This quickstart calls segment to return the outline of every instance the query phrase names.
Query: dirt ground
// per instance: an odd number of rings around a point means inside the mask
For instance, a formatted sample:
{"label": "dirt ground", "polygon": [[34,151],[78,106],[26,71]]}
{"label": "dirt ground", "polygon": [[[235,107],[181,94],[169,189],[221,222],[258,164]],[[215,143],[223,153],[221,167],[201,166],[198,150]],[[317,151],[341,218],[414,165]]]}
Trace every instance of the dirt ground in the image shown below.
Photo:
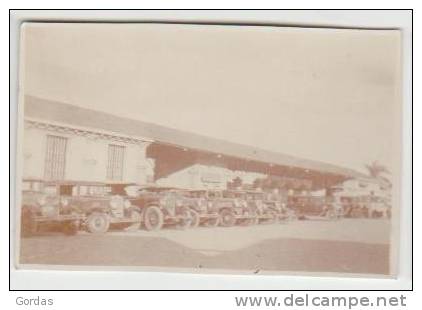
{"label": "dirt ground", "polygon": [[357,219],[343,219],[335,221],[310,220],[306,221],[295,221],[283,224],[222,228],[199,228],[187,230],[167,229],[155,232],[148,232],[143,230],[133,231],[115,231],[102,235],[94,235],[82,232],[75,236],[66,236],[56,233],[48,233],[21,240],[21,249],[20,264],[78,265],[105,266],[147,266],[193,268],[197,270],[202,268],[243,270],[255,273],[273,270],[282,271],[334,272],[347,273],[389,274],[389,222],[385,220]]}

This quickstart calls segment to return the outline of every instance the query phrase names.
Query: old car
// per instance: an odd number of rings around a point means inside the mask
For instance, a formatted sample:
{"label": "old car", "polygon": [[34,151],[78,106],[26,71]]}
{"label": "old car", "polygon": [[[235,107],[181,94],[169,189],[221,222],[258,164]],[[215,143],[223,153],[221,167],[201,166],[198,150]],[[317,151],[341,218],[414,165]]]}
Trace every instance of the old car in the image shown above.
{"label": "old car", "polygon": [[321,196],[300,195],[288,196],[288,207],[296,212],[298,219],[321,218],[332,219],[336,219],[340,217],[337,203],[329,197]]}
{"label": "old car", "polygon": [[137,197],[131,200],[132,203],[140,208],[145,229],[150,230],[159,230],[165,225],[174,225],[179,228],[187,228],[191,226],[195,219],[195,214],[189,207],[184,205],[185,198],[183,194],[184,190],[170,187],[148,186],[139,189]]}
{"label": "old car", "polygon": [[264,203],[277,212],[279,222],[283,222],[297,219],[297,215],[295,211],[295,210],[289,208],[287,204],[288,200],[286,195],[271,193],[266,193]]}
{"label": "old car", "polygon": [[209,227],[216,227],[219,223],[219,214],[217,206],[213,202],[211,198],[207,195],[209,194],[207,190],[188,190],[183,193],[184,197],[184,205],[187,206],[193,210],[193,220],[191,226],[194,227],[201,225]]}
{"label": "old car", "polygon": [[369,216],[369,202],[365,197],[359,196],[355,196],[351,197],[341,197],[341,201],[343,202],[344,208],[344,217],[349,218],[368,218]]}
{"label": "old car", "polygon": [[328,216],[332,219],[336,219],[343,218],[344,216],[345,210],[349,203],[345,201],[345,200],[338,196],[333,195],[329,195],[325,197],[325,202],[327,213],[328,211]]}
{"label": "old car", "polygon": [[21,221],[21,234],[24,238],[37,232],[43,228],[58,229],[66,234],[75,234],[78,230],[81,223],[85,217],[75,208],[69,204],[69,200],[61,195],[66,192],[66,188],[62,188],[59,184],[45,182],[38,179],[24,179],[22,183],[22,198]]}
{"label": "old car", "polygon": [[67,199],[70,206],[74,209],[78,210],[79,213],[83,214],[84,218],[82,225],[88,232],[95,233],[105,233],[111,228],[126,228],[132,225],[135,225],[141,222],[141,214],[140,209],[136,206],[132,205],[130,201],[121,195],[112,194],[111,185],[99,182],[90,182],[86,181],[82,182],[65,181],[58,184],[64,189],[61,194],[61,197]]}
{"label": "old car", "polygon": [[246,200],[247,204],[250,209],[251,214],[255,215],[255,217],[246,220],[246,224],[270,223],[275,223],[279,217],[278,213],[282,211],[278,209],[276,204],[273,204],[266,202],[265,193],[260,191],[250,191],[244,191],[244,199]]}
{"label": "old car", "polygon": [[212,204],[214,209],[218,212],[219,216],[219,225],[224,227],[228,227],[233,226],[238,223],[241,224],[246,221],[250,221],[257,217],[255,213],[254,213],[253,209],[248,206],[244,198],[244,193],[240,191],[234,190],[207,190],[207,196],[209,200]]}
{"label": "old car", "polygon": [[367,204],[368,208],[368,216],[371,218],[390,218],[391,216],[391,206],[387,198],[376,196],[370,196],[368,200],[369,200],[369,203]]}

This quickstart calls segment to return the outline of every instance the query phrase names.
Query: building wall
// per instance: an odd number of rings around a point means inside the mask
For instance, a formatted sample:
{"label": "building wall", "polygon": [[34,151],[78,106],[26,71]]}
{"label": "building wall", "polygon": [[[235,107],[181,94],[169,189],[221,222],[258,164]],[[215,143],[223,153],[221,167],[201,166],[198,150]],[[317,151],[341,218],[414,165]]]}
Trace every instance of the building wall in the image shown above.
{"label": "building wall", "polygon": [[233,171],[227,168],[210,165],[198,164],[193,164],[193,165],[175,172],[165,177],[161,178],[156,181],[158,185],[182,188],[199,189],[226,189],[227,183],[232,181],[238,176],[244,184],[252,184],[256,178],[264,177],[265,175],[256,172],[238,171]]}
{"label": "building wall", "polygon": [[56,127],[39,128],[33,125],[25,124],[23,151],[23,177],[44,179],[47,137],[50,134],[67,138],[65,172],[65,180],[97,181],[102,182],[107,181],[108,145],[111,144],[120,145],[125,147],[123,163],[123,177],[122,181],[144,184],[151,180],[153,175],[154,160],[146,158],[146,148],[149,144],[148,142],[134,143],[128,143],[115,140],[110,136],[105,137],[99,134],[91,133],[86,135],[74,134],[72,130],[58,132],[53,129]]}
{"label": "building wall", "polygon": [[45,139],[45,135],[42,131],[29,128],[25,123],[24,137],[23,150],[23,177],[43,178],[44,176],[45,147],[46,143]]}
{"label": "building wall", "polygon": [[386,198],[390,196],[390,192],[389,188],[385,188],[376,180],[371,181],[371,180],[350,179],[345,181],[338,187],[343,190],[337,194],[339,195],[343,195],[347,194],[353,196],[371,196],[386,197]]}

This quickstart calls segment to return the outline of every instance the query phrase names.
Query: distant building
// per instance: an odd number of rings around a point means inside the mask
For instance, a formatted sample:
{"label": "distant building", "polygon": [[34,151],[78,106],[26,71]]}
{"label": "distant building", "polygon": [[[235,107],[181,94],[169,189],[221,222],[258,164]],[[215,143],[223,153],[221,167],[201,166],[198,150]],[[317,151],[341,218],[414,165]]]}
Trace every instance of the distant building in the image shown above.
{"label": "distant building", "polygon": [[359,197],[377,197],[382,198],[388,201],[391,200],[391,184],[388,180],[381,178],[360,177],[360,178],[347,179],[332,188],[336,195],[340,196]]}

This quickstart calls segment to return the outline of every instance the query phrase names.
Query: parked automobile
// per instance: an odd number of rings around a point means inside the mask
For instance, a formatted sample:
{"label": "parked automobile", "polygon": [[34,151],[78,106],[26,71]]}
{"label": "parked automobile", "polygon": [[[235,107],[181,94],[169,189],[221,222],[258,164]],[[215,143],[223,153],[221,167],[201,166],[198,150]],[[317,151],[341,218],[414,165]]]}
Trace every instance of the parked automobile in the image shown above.
{"label": "parked automobile", "polygon": [[215,210],[218,210],[219,216],[219,225],[221,226],[228,227],[233,226],[237,223],[243,223],[251,221],[256,218],[256,214],[255,214],[253,209],[249,207],[244,197],[244,193],[240,191],[234,190],[208,190],[207,196],[212,203]]}
{"label": "parked automobile", "polygon": [[326,209],[330,218],[336,219],[343,218],[344,216],[345,209],[348,205],[348,203],[347,203],[338,196],[326,196],[325,199]]}
{"label": "parked automobile", "polygon": [[191,190],[184,192],[184,205],[187,206],[193,210],[193,221],[191,225],[193,227],[197,226],[202,225],[209,227],[214,227],[218,225],[220,216],[216,205],[208,195],[209,194],[207,190]]}
{"label": "parked automobile", "polygon": [[123,196],[112,193],[111,185],[98,182],[74,182],[66,181],[55,183],[62,188],[61,196],[69,201],[69,205],[84,216],[83,226],[88,232],[95,233],[105,233],[111,228],[126,228],[132,225],[138,225],[141,221],[141,213],[140,209]]}
{"label": "parked automobile", "polygon": [[338,196],[338,200],[340,205],[342,206],[343,212],[343,216],[346,217],[353,217],[355,214],[354,209],[355,211],[355,206],[353,197],[342,196]]}
{"label": "parked automobile", "polygon": [[184,205],[185,198],[184,200],[183,190],[175,188],[169,187],[150,186],[141,188],[136,199],[132,199],[132,203],[139,207],[141,209],[144,226],[147,230],[159,230],[165,225],[175,225],[180,228],[187,228],[191,226],[195,219],[195,214],[189,207]]}
{"label": "parked automobile", "polygon": [[59,184],[51,183],[47,183],[42,180],[34,179],[24,179],[22,183],[22,198],[21,221],[21,236],[26,237],[36,233],[42,228],[58,229],[67,234],[75,234],[78,230],[80,225],[84,218],[82,214],[69,203],[69,200],[62,196],[63,189]]}
{"label": "parked automobile", "polygon": [[279,215],[280,210],[278,209],[276,204],[266,203],[265,198],[265,193],[258,191],[244,191],[244,197],[251,212],[255,217],[247,220],[246,223],[249,224],[257,224],[261,222],[268,223],[274,223],[278,221]]}
{"label": "parked automobile", "polygon": [[280,221],[294,220],[297,219],[297,215],[295,211],[292,209],[288,208],[287,203],[287,196],[286,196],[279,194],[267,194],[264,199],[264,203],[271,208],[271,209],[276,211],[279,222]]}
{"label": "parked automobile", "polygon": [[391,214],[391,206],[387,198],[378,196],[368,195],[363,195],[359,196],[352,196],[354,197],[340,196],[338,198],[343,210],[343,216],[349,218],[390,218]]}
{"label": "parked automobile", "polygon": [[293,196],[289,196],[288,201],[288,208],[294,210],[297,215],[298,219],[306,219],[312,217],[317,217],[331,219],[335,219],[339,217],[339,211],[336,204],[328,198],[321,196],[300,196],[297,195]]}
{"label": "parked automobile", "polygon": [[390,218],[391,216],[391,205],[389,205],[388,201],[384,198],[376,196],[371,196],[369,200],[370,201],[368,205],[368,213],[369,217],[374,218]]}

